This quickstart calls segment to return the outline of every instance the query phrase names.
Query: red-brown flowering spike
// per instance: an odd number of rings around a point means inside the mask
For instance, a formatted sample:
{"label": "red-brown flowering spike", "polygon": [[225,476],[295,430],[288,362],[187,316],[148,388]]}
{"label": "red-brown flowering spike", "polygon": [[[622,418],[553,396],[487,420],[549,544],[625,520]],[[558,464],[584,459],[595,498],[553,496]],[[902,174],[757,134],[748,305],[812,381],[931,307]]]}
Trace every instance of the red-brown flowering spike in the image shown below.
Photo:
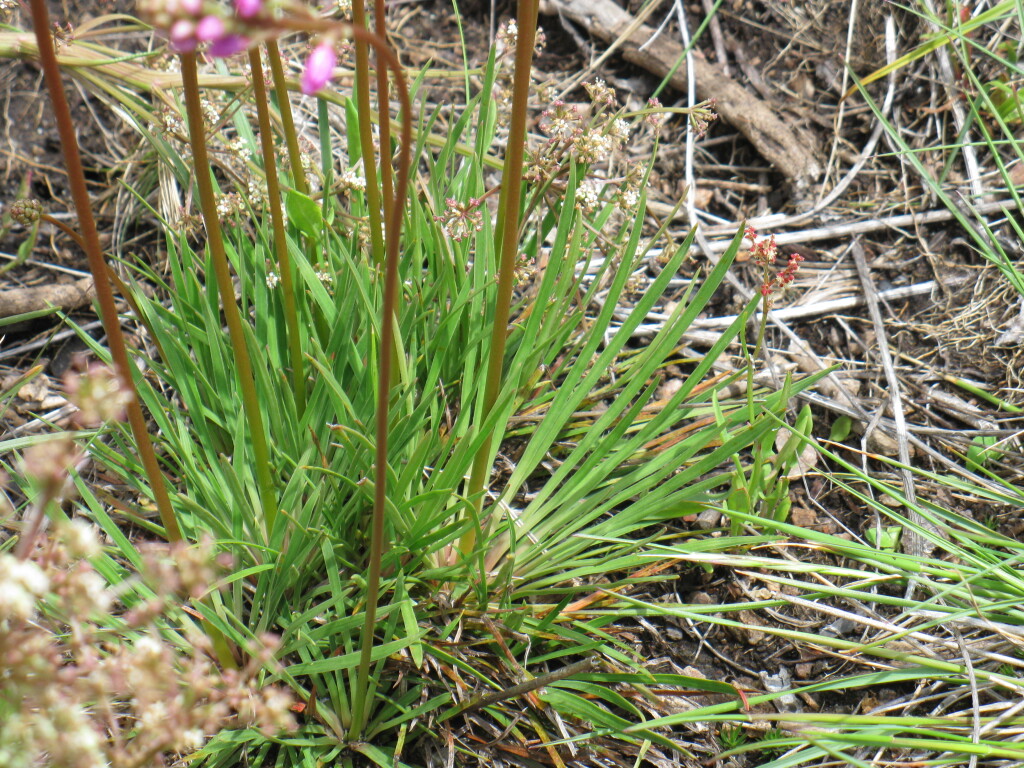
{"label": "red-brown flowering spike", "polygon": [[773,277],[769,277],[769,266],[777,263],[778,249],[775,234],[766,239],[758,237],[756,229],[752,226],[747,226],[744,230],[745,238],[750,240],[750,254],[756,264],[762,268],[764,280],[760,288],[761,295],[766,298],[772,294],[777,286],[785,286],[793,281],[800,264],[805,258],[797,253],[789,255],[787,266],[780,272]]}

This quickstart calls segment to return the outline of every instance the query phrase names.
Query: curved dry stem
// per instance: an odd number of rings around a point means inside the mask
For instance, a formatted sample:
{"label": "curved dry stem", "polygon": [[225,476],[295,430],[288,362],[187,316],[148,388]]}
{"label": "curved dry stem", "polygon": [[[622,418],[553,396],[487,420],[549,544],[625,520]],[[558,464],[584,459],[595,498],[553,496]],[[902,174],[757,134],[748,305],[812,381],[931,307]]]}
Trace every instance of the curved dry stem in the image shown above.
{"label": "curved dry stem", "polygon": [[134,383],[133,373],[122,331],[91,205],[73,121],[64,91],[52,37],[48,10],[44,0],[31,0],[31,14],[40,60],[48,90],[67,170],[68,182],[78,219],[82,243],[86,252],[100,307],[101,318],[117,373],[132,393],[127,408],[128,419],[166,536],[169,541],[181,540],[181,533],[172,508],[168,491],[147,431],[145,419]]}
{"label": "curved dry stem", "polygon": [[[314,18],[283,20],[292,30],[312,32],[341,31],[372,46],[387,68],[392,70],[402,115],[399,153],[393,200],[385,202],[387,240],[384,267],[385,274],[381,342],[378,348],[379,360],[376,424],[375,479],[366,608],[353,709],[350,738],[357,739],[365,726],[368,705],[369,672],[371,663],[384,545],[384,523],[387,494],[387,465],[390,393],[395,343],[395,323],[397,315],[398,273],[401,242],[400,235],[405,201],[408,194],[413,145],[411,103],[406,79],[398,59],[388,47],[386,41],[370,31],[347,23]],[[386,103],[382,102],[381,113],[386,109]]]}
{"label": "curved dry stem", "polygon": [[[529,89],[538,13],[539,0],[519,0],[518,9],[512,112],[498,208],[496,234],[499,263],[498,282],[484,394],[480,420],[484,420],[493,408],[500,392],[514,280],[515,261],[518,254],[519,213],[526,135]],[[474,458],[467,493],[479,513],[482,508],[484,487],[489,473],[495,434],[490,434]],[[466,558],[472,554],[482,531],[472,526],[460,541],[461,552]],[[495,432],[499,432],[505,427],[501,424]]]}

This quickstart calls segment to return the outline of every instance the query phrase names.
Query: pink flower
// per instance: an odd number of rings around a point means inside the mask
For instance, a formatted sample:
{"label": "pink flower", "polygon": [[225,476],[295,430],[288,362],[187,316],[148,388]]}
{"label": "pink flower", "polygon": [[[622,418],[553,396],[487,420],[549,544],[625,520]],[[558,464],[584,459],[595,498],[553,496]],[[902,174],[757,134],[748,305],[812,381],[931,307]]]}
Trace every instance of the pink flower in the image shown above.
{"label": "pink flower", "polygon": [[226,30],[224,21],[220,17],[213,15],[207,15],[199,21],[196,27],[195,32],[197,40],[204,42],[212,42],[217,41],[224,37]]}
{"label": "pink flower", "polygon": [[247,48],[249,44],[248,38],[237,34],[228,34],[213,41],[208,50],[211,56],[219,58],[223,58],[231,56]]}
{"label": "pink flower", "polygon": [[301,79],[301,91],[307,95],[312,95],[327,85],[331,78],[337,61],[337,54],[332,40],[327,40],[316,46],[308,58]]}
{"label": "pink flower", "polygon": [[169,37],[171,48],[178,53],[188,53],[192,51],[196,48],[197,42],[195,35],[196,31],[196,25],[191,21],[183,19],[174,22],[169,31]]}
{"label": "pink flower", "polygon": [[263,0],[234,0],[234,6],[236,14],[241,18],[246,19],[254,17],[262,10]]}
{"label": "pink flower", "polygon": [[194,16],[200,15],[202,8],[202,0],[178,0],[178,7],[185,13]]}

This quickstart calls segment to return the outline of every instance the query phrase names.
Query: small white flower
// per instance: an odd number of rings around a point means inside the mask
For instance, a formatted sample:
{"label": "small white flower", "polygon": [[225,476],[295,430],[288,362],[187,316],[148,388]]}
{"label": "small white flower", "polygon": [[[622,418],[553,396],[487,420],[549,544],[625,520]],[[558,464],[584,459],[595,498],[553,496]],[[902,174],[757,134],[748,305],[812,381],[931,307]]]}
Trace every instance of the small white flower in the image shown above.
{"label": "small white flower", "polygon": [[261,210],[265,207],[267,196],[266,183],[254,178],[250,178],[247,185],[249,198],[250,203],[254,209]]}
{"label": "small white flower", "polygon": [[167,720],[168,712],[166,705],[162,702],[156,701],[151,703],[141,712],[139,720],[143,729],[151,729],[156,730],[165,728],[165,721]]}
{"label": "small white flower", "polygon": [[599,190],[596,184],[590,181],[586,181],[577,189],[575,201],[577,208],[584,213],[590,213],[599,205]]}
{"label": "small white flower", "polygon": [[92,613],[104,613],[108,612],[112,602],[112,596],[106,587],[106,583],[100,575],[91,570],[77,575],[78,593],[75,597],[76,601],[75,612],[79,615],[88,615]]}
{"label": "small white flower", "polygon": [[349,169],[343,173],[340,181],[344,189],[350,190],[365,191],[366,183],[365,177],[354,169]]}
{"label": "small white flower", "polygon": [[146,635],[138,639],[134,645],[134,649],[137,656],[144,662],[149,662],[158,660],[163,658],[164,650],[160,643],[150,636]]}
{"label": "small white flower", "polygon": [[242,212],[243,206],[241,197],[236,193],[232,192],[219,197],[217,204],[217,212],[219,217],[223,219]]}
{"label": "small white flower", "polygon": [[318,280],[319,280],[326,285],[333,284],[333,275],[327,272],[323,271],[317,271],[315,274]]}
{"label": "small white flower", "polygon": [[30,619],[34,612],[37,598],[45,594],[49,587],[49,579],[42,569],[32,561],[26,561],[11,555],[0,555],[0,619],[12,617],[24,620]]}
{"label": "small white flower", "polygon": [[625,212],[634,212],[639,202],[639,194],[637,190],[633,189],[623,189],[620,193],[617,202],[619,209]]}
{"label": "small white flower", "polygon": [[173,112],[168,109],[160,113],[161,124],[165,132],[173,134],[185,134],[185,126],[183,121],[179,115]]}
{"label": "small white flower", "polygon": [[83,519],[76,518],[60,528],[60,534],[70,555],[77,558],[91,558],[101,553],[101,545],[94,527]]}
{"label": "small white flower", "polygon": [[200,749],[204,745],[206,737],[202,730],[197,728],[187,730],[181,733],[178,746],[183,751],[191,751]]}
{"label": "small white flower", "polygon": [[53,761],[57,764],[70,764],[73,758],[73,765],[91,768],[99,768],[107,764],[103,758],[100,736],[90,723],[88,715],[78,706],[66,704],[55,709],[50,716],[51,723],[58,730],[60,742],[58,748],[62,759]]}
{"label": "small white flower", "polygon": [[612,138],[621,145],[629,139],[630,133],[630,126],[627,120],[620,118],[612,121],[609,129],[609,133]]}
{"label": "small white flower", "polygon": [[206,121],[211,124],[217,124],[220,119],[220,112],[218,107],[209,99],[201,99],[201,107]]}
{"label": "small white flower", "polygon": [[275,272],[272,271],[267,273],[266,278],[266,284],[268,288],[272,290],[277,287],[280,282],[280,276]]}
{"label": "small white flower", "polygon": [[573,142],[573,148],[579,160],[588,164],[593,164],[607,159],[614,149],[614,143],[610,136],[592,131],[580,133]]}

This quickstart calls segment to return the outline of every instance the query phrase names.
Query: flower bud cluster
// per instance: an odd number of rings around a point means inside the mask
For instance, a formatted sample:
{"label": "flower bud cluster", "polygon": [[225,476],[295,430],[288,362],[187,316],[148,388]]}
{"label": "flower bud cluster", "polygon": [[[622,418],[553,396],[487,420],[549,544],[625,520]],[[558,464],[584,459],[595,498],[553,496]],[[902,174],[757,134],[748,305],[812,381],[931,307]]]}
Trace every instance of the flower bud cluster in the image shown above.
{"label": "flower bud cluster", "polygon": [[794,253],[789,256],[787,266],[772,277],[769,268],[777,263],[778,249],[774,234],[767,239],[759,237],[754,227],[748,226],[744,232],[745,237],[750,240],[751,245],[750,250],[751,257],[762,270],[764,277],[760,290],[761,295],[766,298],[772,295],[776,289],[788,285],[794,280],[800,264],[804,259],[801,255]]}
{"label": "flower bud cluster", "polygon": [[223,5],[202,0],[139,0],[138,8],[140,16],[167,34],[172,49],[178,53],[192,52],[201,44],[208,44],[208,52],[214,57],[225,57],[233,55],[247,48],[251,41],[250,32],[267,12],[265,0],[233,0],[230,12]]}
{"label": "flower bud cluster", "polygon": [[[565,172],[568,157],[588,166],[606,163],[610,164],[630,139],[631,125],[622,115],[614,90],[600,78],[583,85],[592,102],[588,110],[556,98],[541,114],[538,123],[540,130],[548,136],[548,141],[530,153],[524,178],[538,185],[552,184],[557,189],[564,186],[557,180]],[[601,172],[590,171],[591,179],[577,188],[575,204],[582,213],[593,213],[600,203],[600,190],[612,182]],[[614,195],[618,207],[628,213],[634,211],[640,199],[638,179],[642,177],[642,168],[633,166]],[[639,178],[633,170],[640,172]]]}
{"label": "flower bud cluster", "polygon": [[[251,46],[271,25],[273,0],[232,0],[229,8],[209,0],[139,0],[139,15],[167,35],[172,50],[177,53],[191,53],[204,44],[211,57],[229,57]],[[325,87],[331,81],[338,59],[335,35],[326,35],[313,48],[306,60],[300,80],[302,92],[310,96]]]}
{"label": "flower bud cluster", "polygon": [[86,363],[84,358],[76,359],[69,373],[65,376],[64,387],[70,401],[79,408],[74,421],[84,427],[95,427],[110,421],[120,421],[126,418],[127,407],[133,399],[132,389],[108,366],[98,362]]}
{"label": "flower bud cluster", "polygon": [[548,142],[552,149],[561,150],[568,149],[581,163],[592,164],[609,160],[614,153],[620,150],[629,139],[631,130],[629,123],[614,112],[616,103],[614,91],[600,79],[584,85],[592,101],[592,117],[584,121],[577,106],[556,99],[540,116],[539,127],[549,137]]}
{"label": "flower bud cluster", "polygon": [[41,201],[34,199],[21,199],[14,202],[10,208],[10,215],[13,220],[18,223],[25,226],[30,226],[39,220],[44,211]]}
{"label": "flower bud cluster", "polygon": [[[510,120],[512,108],[512,94],[513,86],[511,69],[509,65],[514,58],[514,54],[518,39],[518,28],[517,23],[513,18],[499,28],[495,39],[497,65],[496,70],[496,79],[491,93],[497,108],[498,125],[506,128]],[[538,27],[535,36],[535,53],[539,53],[546,46],[546,38],[542,29]],[[531,68],[531,79],[536,73],[536,69]]]}
{"label": "flower bud cluster", "polygon": [[[212,648],[207,637],[190,632],[174,646],[161,635],[170,622],[162,618],[186,594],[205,594],[219,571],[211,544],[143,549],[144,579],[155,598],[139,602],[120,618],[110,613],[119,600],[137,599],[130,579],[117,590],[110,589],[89,560],[102,555],[102,544],[94,527],[79,519],[57,524],[53,537],[37,544],[25,557],[0,552],[0,742],[0,765],[18,768],[47,765],[87,768],[167,765],[164,756],[201,749],[207,737],[227,727],[259,727],[269,735],[294,728],[291,696],[280,689],[256,684],[257,675],[272,659],[277,640],[267,636],[247,652],[248,663],[241,669],[220,671],[211,659]],[[110,626],[120,626],[120,642],[111,643]]]}
{"label": "flower bud cluster", "polygon": [[441,223],[442,229],[452,240],[459,242],[482,229],[482,213],[480,207],[481,199],[471,198],[465,205],[454,198],[447,198],[445,214],[434,216],[435,220]]}
{"label": "flower bud cluster", "polygon": [[710,124],[718,118],[718,114],[715,110],[717,101],[713,98],[695,105],[689,112],[689,119],[690,125],[694,133],[695,138],[699,139],[704,137]]}

